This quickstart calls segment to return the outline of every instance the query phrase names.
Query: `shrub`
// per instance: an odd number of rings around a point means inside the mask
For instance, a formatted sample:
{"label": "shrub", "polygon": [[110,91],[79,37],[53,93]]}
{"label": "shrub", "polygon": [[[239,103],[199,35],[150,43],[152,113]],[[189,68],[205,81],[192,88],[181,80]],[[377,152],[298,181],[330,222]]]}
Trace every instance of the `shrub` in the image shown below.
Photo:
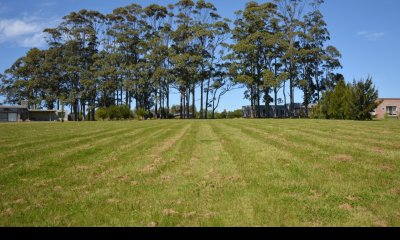
{"label": "shrub", "polygon": [[132,118],[132,113],[130,109],[127,105],[122,105],[120,106],[111,106],[108,108],[99,108],[96,112],[96,119],[100,119],[103,120],[107,119],[114,120],[128,119]]}
{"label": "shrub", "polygon": [[113,120],[118,119],[117,116],[117,111],[116,106],[109,106],[111,107],[107,108],[107,115],[110,120]]}
{"label": "shrub", "polygon": [[103,120],[107,119],[108,116],[107,111],[106,109],[102,108],[98,108],[95,115],[96,115],[96,120]]}
{"label": "shrub", "polygon": [[129,106],[125,105],[121,105],[116,108],[117,114],[116,114],[118,119],[126,119],[124,120],[132,118],[132,114],[130,109]]}
{"label": "shrub", "polygon": [[147,115],[147,111],[145,109],[141,108],[137,108],[134,113],[135,118],[139,120],[141,120],[145,119],[145,118]]}

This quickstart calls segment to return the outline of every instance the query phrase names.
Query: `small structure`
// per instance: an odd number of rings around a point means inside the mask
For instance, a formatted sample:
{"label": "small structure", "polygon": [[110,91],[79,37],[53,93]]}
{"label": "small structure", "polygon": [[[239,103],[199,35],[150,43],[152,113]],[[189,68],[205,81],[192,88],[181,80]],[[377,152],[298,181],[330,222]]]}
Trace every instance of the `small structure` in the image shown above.
{"label": "small structure", "polygon": [[60,120],[61,115],[62,115],[60,111],[54,110],[46,110],[28,109],[28,105],[26,101],[22,101],[21,105],[11,106],[0,106],[0,122],[9,122],[32,121],[56,121]]}
{"label": "small structure", "polygon": [[0,106],[0,122],[9,122],[26,121],[28,118],[28,111],[27,107],[23,106]]}
{"label": "small structure", "polygon": [[[265,106],[267,105],[260,105],[259,110],[260,108],[260,117],[262,118],[266,118],[270,117],[271,118],[275,116],[275,105]],[[280,118],[284,118],[289,117],[289,112],[290,104],[286,104],[286,106],[284,105],[277,105],[277,115],[276,117]],[[306,114],[305,107],[300,103],[294,103],[294,117],[298,117],[305,116]],[[243,114],[243,118],[251,118],[251,113],[252,111],[251,106],[243,106],[242,108]],[[308,108],[309,115],[311,113],[313,105],[311,103]],[[257,116],[258,110],[257,106],[255,106],[254,109],[254,115]]]}
{"label": "small structure", "polygon": [[29,117],[29,121],[57,121],[59,120],[58,111],[56,110],[28,110]]}
{"label": "small structure", "polygon": [[382,119],[386,117],[386,116],[390,118],[399,118],[400,116],[400,98],[381,98],[379,99],[378,100],[379,104],[376,110],[371,114],[377,117],[375,118]]}

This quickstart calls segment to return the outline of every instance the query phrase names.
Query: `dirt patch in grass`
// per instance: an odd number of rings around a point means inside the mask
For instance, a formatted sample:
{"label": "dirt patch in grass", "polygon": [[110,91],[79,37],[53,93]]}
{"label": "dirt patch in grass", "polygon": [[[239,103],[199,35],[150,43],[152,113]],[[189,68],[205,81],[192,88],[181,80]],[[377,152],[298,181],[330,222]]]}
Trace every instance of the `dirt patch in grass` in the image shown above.
{"label": "dirt patch in grass", "polygon": [[204,213],[203,216],[203,217],[207,219],[216,217],[217,215],[217,213],[216,212],[208,211]]}
{"label": "dirt patch in grass", "polygon": [[116,180],[120,182],[125,182],[129,180],[131,178],[129,176],[125,175],[121,176],[115,177]]}
{"label": "dirt patch in grass", "polygon": [[49,185],[47,183],[43,182],[36,182],[38,183],[34,183],[33,186],[36,187],[46,187]]}
{"label": "dirt patch in grass", "polygon": [[107,203],[114,204],[121,202],[119,200],[114,198],[109,198],[111,199],[107,199]]}
{"label": "dirt patch in grass", "polygon": [[367,149],[371,151],[371,152],[380,153],[386,153],[387,152],[386,149],[378,147],[372,147]]}
{"label": "dirt patch in grass", "polygon": [[342,162],[348,162],[353,160],[353,157],[349,155],[340,154],[338,155],[333,155],[335,156],[331,157],[331,160]]}
{"label": "dirt patch in grass", "polygon": [[87,166],[82,166],[80,165],[75,167],[78,172],[81,172],[86,170],[90,168]]}
{"label": "dirt patch in grass", "polygon": [[386,172],[392,172],[395,168],[393,165],[385,164],[381,165],[380,164],[379,169]]}
{"label": "dirt patch in grass", "polygon": [[148,165],[147,165],[143,168],[140,170],[138,171],[141,173],[149,173],[153,172],[156,168],[156,165],[154,164],[150,164]]}
{"label": "dirt patch in grass", "polygon": [[169,216],[174,216],[179,214],[179,212],[173,209],[164,209],[162,213],[164,214],[162,215]]}
{"label": "dirt patch in grass", "polygon": [[167,175],[162,175],[160,178],[162,182],[168,182],[172,180],[172,177]]}
{"label": "dirt patch in grass", "polygon": [[16,204],[23,204],[27,202],[23,199],[17,199],[17,200],[13,202]]}
{"label": "dirt patch in grass", "polygon": [[350,195],[345,198],[348,200],[354,202],[359,200],[360,199],[354,196]]}
{"label": "dirt patch in grass", "polygon": [[157,223],[153,221],[151,223],[150,221],[147,225],[147,227],[156,227],[157,225]]}
{"label": "dirt patch in grass", "polygon": [[310,194],[311,194],[308,198],[311,200],[316,200],[322,197],[324,195],[316,190],[310,190]]}
{"label": "dirt patch in grass", "polygon": [[400,188],[398,187],[394,188],[393,188],[389,190],[390,193],[395,196],[400,196]]}
{"label": "dirt patch in grass", "polygon": [[195,216],[196,216],[197,212],[195,211],[191,211],[193,212],[187,212],[182,214],[184,218],[191,218]]}
{"label": "dirt patch in grass", "polygon": [[99,180],[102,179],[108,175],[109,175],[111,174],[113,170],[109,169],[107,170],[95,175],[95,179]]}
{"label": "dirt patch in grass", "polygon": [[353,208],[351,205],[346,203],[347,204],[343,204],[337,207],[340,209],[348,211],[351,211]]}
{"label": "dirt patch in grass", "polygon": [[137,186],[140,184],[136,181],[131,181],[130,184],[130,186]]}
{"label": "dirt patch in grass", "polygon": [[15,213],[14,212],[12,208],[8,208],[4,210],[2,214],[4,216],[9,217],[7,216],[11,216]]}

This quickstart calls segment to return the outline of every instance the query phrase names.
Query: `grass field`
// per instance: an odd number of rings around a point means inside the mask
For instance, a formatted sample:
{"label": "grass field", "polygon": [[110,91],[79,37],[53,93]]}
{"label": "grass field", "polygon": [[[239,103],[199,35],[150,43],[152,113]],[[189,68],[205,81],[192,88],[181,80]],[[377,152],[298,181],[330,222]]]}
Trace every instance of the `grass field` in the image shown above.
{"label": "grass field", "polygon": [[38,123],[0,124],[0,226],[400,226],[400,121],[352,122],[348,121],[286,120],[246,120],[180,121],[169,121],[57,123]]}

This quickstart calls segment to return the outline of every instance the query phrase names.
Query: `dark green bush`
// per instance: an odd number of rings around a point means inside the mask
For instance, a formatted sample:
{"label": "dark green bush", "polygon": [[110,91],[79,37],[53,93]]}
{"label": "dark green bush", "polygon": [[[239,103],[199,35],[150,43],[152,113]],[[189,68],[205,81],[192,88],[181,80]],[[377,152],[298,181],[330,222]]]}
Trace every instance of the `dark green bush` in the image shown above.
{"label": "dark green bush", "polygon": [[108,108],[107,109],[103,108],[98,108],[96,112],[96,119],[99,120],[103,120],[107,119],[112,120],[118,120],[125,119],[123,120],[131,119],[133,115],[129,107],[125,105],[120,105],[122,106],[111,106]]}
{"label": "dark green bush", "polygon": [[96,120],[104,120],[108,118],[107,110],[104,108],[98,108],[96,112]]}
{"label": "dark green bush", "polygon": [[135,109],[134,115],[136,119],[141,120],[145,119],[148,113],[145,109],[141,108],[136,108],[138,109]]}

